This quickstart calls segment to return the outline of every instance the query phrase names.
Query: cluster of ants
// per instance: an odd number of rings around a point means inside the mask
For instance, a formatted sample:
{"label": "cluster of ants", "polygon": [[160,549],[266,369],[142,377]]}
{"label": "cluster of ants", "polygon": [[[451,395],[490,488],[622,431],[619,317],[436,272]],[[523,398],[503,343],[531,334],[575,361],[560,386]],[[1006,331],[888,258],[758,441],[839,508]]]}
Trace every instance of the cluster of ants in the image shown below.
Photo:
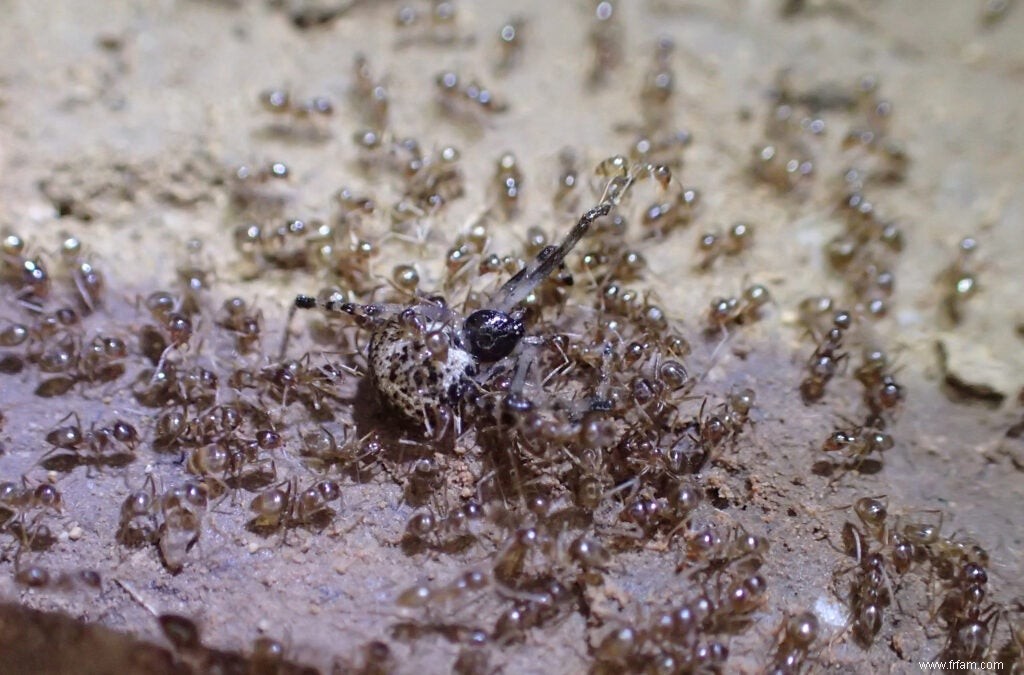
{"label": "cluster of ants", "polygon": [[[110,382],[120,377],[124,371],[123,361],[127,354],[125,342],[120,336],[97,334],[88,336],[83,326],[83,319],[94,310],[104,290],[104,277],[83,254],[81,242],[76,237],[66,237],[62,243],[56,264],[51,265],[39,255],[31,255],[24,240],[16,234],[6,234],[0,246],[0,281],[13,290],[17,304],[29,310],[30,319],[24,322],[4,320],[0,333],[0,374],[16,375],[28,368],[34,368],[41,376],[35,393],[43,398],[67,394],[77,383],[86,386]],[[43,311],[55,283],[69,286],[77,302],[62,305],[50,311]]]}
{"label": "cluster of ants", "polygon": [[[471,555],[486,560],[445,583],[420,582],[400,592],[395,603],[412,617],[394,626],[395,637],[410,640],[433,634],[459,645],[458,672],[488,672],[485,644],[517,642],[586,608],[616,553],[658,538],[686,543],[678,573],[702,577],[708,593],[673,614],[676,627],[629,628],[607,636],[595,650],[595,668],[654,667],[720,669],[729,653],[723,638],[745,631],[765,599],[766,581],[757,571],[768,544],[738,527],[726,530],[700,526],[692,518],[704,495],[697,475],[727,452],[749,425],[756,398],[752,389],[737,389],[718,402],[693,394],[697,384],[684,364],[692,349],[685,335],[653,297],[632,287],[646,272],[644,256],[623,242],[630,226],[626,208],[641,183],[649,182],[660,194],[640,218],[644,228],[662,235],[692,218],[698,195],[674,182],[670,166],[645,160],[687,145],[678,135],[660,147],[643,137],[634,153],[601,161],[596,173],[606,181],[604,193],[561,241],[551,243],[543,229],[530,228],[521,254],[491,253],[487,219],[472,223],[448,251],[439,288],[462,301],[458,305],[418,292],[419,275],[413,266],[396,267],[381,300],[354,302],[352,290],[326,289],[316,296],[298,296],[296,308],[322,308],[327,316],[317,332],[338,336],[351,322],[370,333],[365,371],[383,403],[436,443],[462,444],[470,436],[482,451],[474,499],[445,499],[445,478],[459,460],[423,456],[409,463],[404,478],[407,501],[424,504],[408,521],[400,545],[409,554]],[[715,301],[706,325],[717,334],[757,320],[770,297],[765,287],[754,283],[738,298]],[[799,667],[818,629],[802,614],[780,636],[775,660]],[[499,159],[494,188],[502,218],[513,217],[524,180],[512,155]],[[323,427],[305,437],[308,455],[326,461],[353,456],[348,433],[336,434]],[[554,201],[557,209],[579,200],[577,159],[565,152]],[[732,239],[750,241],[746,226],[733,228]],[[486,624],[482,604],[494,611]]]}
{"label": "cluster of ants", "polygon": [[[584,161],[571,148],[561,151],[550,195],[555,214],[575,213],[576,224],[563,236],[530,226],[518,250],[496,251],[492,231],[521,214],[524,191],[533,190],[515,153],[499,154],[489,188],[490,206],[450,243],[438,276],[406,263],[381,276],[375,265],[384,244],[425,244],[432,237],[426,225],[467,192],[458,149],[449,145],[435,149],[391,130],[387,77],[375,76],[366,57],[355,58],[349,100],[364,128],[354,136],[359,170],[395,184],[394,201],[339,188],[326,218],[285,217],[290,169],[282,162],[232,172],[233,243],[246,279],[277,273],[328,280],[330,287],[295,299],[294,310],[321,309],[310,335],[329,352],[291,355],[292,315],[279,345],[269,345],[260,308],[240,297],[212,301],[213,272],[196,242],[176,271],[176,287],[139,296],[132,328],[116,335],[86,330],[107,299],[103,278],[74,238],[65,239],[52,270],[14,234],[3,239],[0,278],[29,319],[0,330],[0,373],[28,377],[28,365],[38,370],[38,397],[97,392],[123,379],[153,424],[118,417],[89,423],[71,414],[46,433],[40,466],[57,474],[121,470],[141,458],[158,465],[122,501],[115,539],[125,548],[150,547],[171,573],[181,571],[219,505],[242,503],[246,530],[258,536],[325,531],[338,516],[346,481],[391,480],[402,484],[404,504],[415,507],[396,546],[408,556],[476,561],[444,581],[422,580],[396,593],[392,638],[405,642],[436,636],[458,646],[457,673],[489,673],[490,646],[519,643],[576,615],[587,616],[592,672],[721,672],[727,668],[730,640],[749,632],[768,601],[767,538],[709,516],[725,501],[706,480],[709,469],[723,467],[758,417],[756,392],[743,386],[715,391],[698,373],[703,366],[686,330],[644,285],[648,264],[638,241],[665,238],[698,220],[701,192],[680,183],[683,151],[693,139],[670,125],[675,83],[671,41],[660,40],[640,89],[643,116],[627,153],[598,163],[601,195],[589,202]],[[853,289],[855,312],[840,310],[829,297],[807,298],[798,309],[815,345],[798,391],[808,406],[822,400],[831,381],[847,367],[854,323],[883,314],[893,289],[892,258],[902,247],[902,233],[862,197],[864,184],[901,181],[908,159],[887,133],[891,107],[868,81],[854,91],[795,91],[781,80],[753,173],[782,192],[798,191],[813,173],[826,123],[817,113],[833,108],[862,114],[866,123],[843,141],[865,164],[846,173],[845,232],[827,245],[829,261]],[[854,640],[868,648],[879,633],[899,578],[912,571],[932,572],[942,595],[935,613],[948,632],[942,654],[966,660],[988,654],[1003,610],[986,601],[988,555],[969,542],[939,535],[938,527],[889,519],[883,500],[868,497],[853,507],[860,523],[843,526],[843,547],[855,564],[842,574]],[[852,373],[863,388],[864,421],[829,434],[821,450],[844,455],[849,470],[895,445],[886,429],[905,395],[886,353],[871,347]],[[675,573],[693,588],[692,596],[611,616],[598,600],[619,555],[658,546],[677,551]],[[28,481],[0,484],[0,527],[22,552],[43,553],[56,540],[45,521],[64,512],[56,486]],[[771,673],[801,673],[818,657],[821,629],[813,612],[783,615],[762,665]],[[335,105],[323,95],[299,101],[287,90],[269,89],[259,97],[275,134],[323,138]],[[749,283],[737,297],[715,298],[701,320],[706,341],[724,340],[767,314],[772,296],[764,284]],[[437,102],[446,115],[480,124],[508,104],[480,82],[446,70],[436,77]],[[600,86],[622,61],[621,19],[614,2],[594,2],[591,84]],[[453,3],[434,2],[428,12],[404,6],[397,15],[407,40],[458,43]],[[698,272],[752,247],[754,227],[742,222],[698,236]],[[192,620],[163,614],[158,621],[183,662],[209,657]],[[19,563],[16,582],[34,588],[89,584],[89,578]],[[524,21],[512,18],[499,30],[499,74],[521,60]],[[395,663],[387,643],[373,641],[349,664],[354,672],[386,672]],[[973,270],[965,253],[949,271],[951,315],[973,288]],[[261,672],[286,672],[282,645],[261,637],[248,660]],[[361,385],[373,393],[389,430],[355,422],[353,394]],[[1019,659],[1020,631],[1002,651]],[[63,294],[51,292],[51,278],[64,280]]]}
{"label": "cluster of ants", "polygon": [[873,77],[862,78],[851,90],[831,83],[801,90],[793,86],[791,73],[783,71],[778,78],[765,124],[768,143],[755,148],[752,169],[755,176],[782,192],[804,194],[821,160],[829,127],[822,113],[841,110],[855,119],[839,143],[843,161],[836,214],[844,222],[844,231],[827,242],[824,251],[829,265],[844,283],[854,310],[871,317],[882,317],[888,314],[890,300],[895,288],[894,262],[904,246],[904,235],[897,222],[882,217],[877,206],[864,193],[869,187],[900,184],[904,179],[909,165],[909,158],[902,145],[891,137],[890,129],[893,106],[888,100],[879,97],[879,81]]}
{"label": "cluster of ants", "polygon": [[[885,497],[862,497],[851,506],[859,525],[848,521],[841,527],[842,551],[855,560],[853,565],[837,572],[836,579],[844,581],[836,593],[847,602],[850,614],[848,628],[856,642],[865,648],[870,647],[884,626],[886,612],[913,575],[927,584],[930,601],[929,624],[939,623],[944,629],[944,644],[935,659],[942,661],[978,662],[998,659],[1007,664],[1021,664],[1021,627],[1014,625],[1008,608],[990,598],[988,583],[989,556],[986,550],[969,538],[941,534],[942,519],[932,522],[892,515]],[[1005,619],[1009,634],[1004,644],[998,644],[996,635],[1000,619]]]}
{"label": "cluster of ants", "polygon": [[[894,439],[885,429],[893,419],[905,397],[905,390],[896,379],[888,356],[884,350],[868,346],[863,349],[862,361],[854,370],[853,375],[863,388],[862,401],[867,410],[864,423],[836,429],[828,437],[821,446],[821,451],[843,455],[842,470],[863,469],[868,461],[882,461],[870,459],[875,453],[880,457],[894,446]],[[855,320],[849,311],[834,309],[834,300],[827,296],[815,296],[803,299],[799,306],[800,321],[806,331],[816,339],[816,345],[807,362],[806,375],[798,387],[804,404],[811,405],[823,399],[828,384],[848,363],[851,355],[843,349]]]}
{"label": "cluster of ants", "polygon": [[48,516],[59,515],[63,509],[63,500],[60,491],[50,483],[40,483],[34,486],[24,479],[21,485],[8,481],[0,483],[0,533],[9,535],[18,548],[36,551],[46,551],[56,542],[56,536],[46,521]]}

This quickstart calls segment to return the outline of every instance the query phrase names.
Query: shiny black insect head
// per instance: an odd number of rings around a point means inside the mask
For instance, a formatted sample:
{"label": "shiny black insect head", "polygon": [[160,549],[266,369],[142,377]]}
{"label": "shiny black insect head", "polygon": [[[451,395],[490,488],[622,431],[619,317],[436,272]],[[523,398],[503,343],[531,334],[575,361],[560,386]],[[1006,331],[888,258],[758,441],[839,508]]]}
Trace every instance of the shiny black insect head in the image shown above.
{"label": "shiny black insect head", "polygon": [[482,309],[474,312],[464,321],[463,334],[469,352],[480,361],[491,362],[499,360],[510,354],[516,347],[525,334],[525,327],[521,319],[507,313],[491,309]]}

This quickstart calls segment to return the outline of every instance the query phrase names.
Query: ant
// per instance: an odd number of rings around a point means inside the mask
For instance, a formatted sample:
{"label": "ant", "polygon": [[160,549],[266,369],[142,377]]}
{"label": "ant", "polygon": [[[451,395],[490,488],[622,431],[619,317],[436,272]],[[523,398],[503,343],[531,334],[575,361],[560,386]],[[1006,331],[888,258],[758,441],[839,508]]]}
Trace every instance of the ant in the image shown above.
{"label": "ant", "polygon": [[354,81],[350,88],[349,96],[352,104],[364,121],[374,129],[383,130],[388,126],[389,106],[388,90],[385,81],[374,77],[367,58],[362,54],[356,54],[353,65]]}
{"label": "ant", "polygon": [[705,271],[711,268],[714,262],[723,255],[728,256],[735,256],[750,247],[753,234],[753,227],[745,223],[739,222],[733,224],[724,235],[720,232],[709,232],[702,234],[698,240],[698,251],[704,256],[698,265],[698,269]]}
{"label": "ant", "polygon": [[327,505],[341,498],[340,489],[336,482],[328,479],[316,481],[305,489],[299,490],[297,480],[293,479],[259,493],[251,502],[250,509],[256,515],[248,524],[249,529],[258,533],[266,533],[284,527],[303,525],[314,527],[323,527],[335,515],[335,511]]}
{"label": "ant", "polygon": [[129,547],[137,547],[156,541],[158,529],[158,516],[159,507],[155,479],[149,474],[141,489],[131,492],[123,501],[120,512],[120,520],[116,539],[122,544]]}
{"label": "ant", "polygon": [[269,125],[265,129],[265,133],[270,136],[312,141],[323,141],[328,139],[330,134],[318,124],[319,120],[330,117],[334,111],[334,105],[327,96],[317,95],[305,100],[298,100],[285,89],[272,88],[262,91],[259,95],[259,103],[265,111],[283,120]]}
{"label": "ant", "polygon": [[408,519],[400,545],[409,553],[430,549],[451,553],[462,551],[473,545],[477,540],[484,513],[480,505],[472,501],[444,516],[437,515],[432,509],[421,510]]}
{"label": "ant", "polygon": [[61,261],[72,281],[78,294],[78,298],[88,313],[92,313],[101,302],[105,288],[105,280],[101,271],[94,267],[87,257],[83,255],[81,242],[77,237],[69,236],[62,241],[60,252]]}
{"label": "ant", "polygon": [[502,213],[506,219],[516,215],[519,210],[519,199],[522,191],[523,177],[521,169],[514,154],[510,152],[504,152],[496,163],[496,170],[494,178],[494,187],[499,199],[500,206]]}
{"label": "ant", "polygon": [[711,302],[707,317],[709,330],[719,329],[724,330],[732,325],[740,325],[757,320],[760,316],[761,309],[771,301],[771,296],[766,287],[760,284],[753,284],[744,289],[741,297],[715,298]]}
{"label": "ant", "polygon": [[187,552],[197,543],[201,532],[203,515],[206,510],[208,501],[208,489],[205,483],[189,481],[166,490],[159,499],[159,512],[162,518],[157,531],[157,543],[162,561],[167,569],[173,573],[178,573],[183,569]]}
{"label": "ant", "polygon": [[0,482],[0,533],[7,532],[19,541],[19,556],[22,549],[26,549],[39,551],[48,549],[57,541],[48,525],[41,521],[48,511],[59,515],[63,510],[63,499],[59,490],[50,483],[41,483],[32,487],[27,478],[23,476],[21,487],[13,482]]}
{"label": "ant", "polygon": [[593,54],[593,60],[588,79],[590,87],[598,88],[607,84],[612,73],[622,63],[624,54],[623,43],[623,28],[619,13],[615,12],[615,8],[612,2],[607,0],[594,3],[593,18],[588,38]]}
{"label": "ant", "polygon": [[869,425],[858,425],[849,428],[836,430],[832,432],[822,445],[822,450],[829,453],[834,452],[843,453],[850,460],[844,468],[853,469],[859,469],[867,460],[870,455],[877,452],[880,456],[895,445],[892,436],[882,430]]}
{"label": "ant", "polygon": [[833,317],[833,325],[817,345],[808,362],[808,376],[800,383],[800,392],[804,403],[808,405],[819,400],[823,397],[825,388],[828,383],[835,375],[839,369],[840,364],[846,362],[849,357],[848,353],[839,351],[842,347],[846,332],[852,326],[852,315],[848,312],[840,309]]}
{"label": "ant", "polygon": [[874,552],[863,556],[859,563],[854,577],[850,584],[850,593],[848,600],[850,605],[851,625],[855,640],[864,648],[869,648],[882,627],[884,611],[891,603],[892,599],[887,576],[884,568],[885,562],[881,553]]}
{"label": "ant", "polygon": [[522,59],[522,53],[524,49],[524,40],[523,36],[527,24],[526,19],[516,16],[503,23],[498,33],[498,40],[500,55],[494,71],[500,74],[506,74],[519,64]]}
{"label": "ant", "polygon": [[621,166],[618,174],[611,177],[600,202],[585,213],[557,247],[549,246],[541,250],[532,262],[506,281],[485,306],[464,317],[441,297],[421,297],[414,305],[380,304],[361,305],[332,299],[322,302],[309,295],[297,295],[294,306],[300,310],[320,307],[329,312],[341,312],[355,317],[358,324],[371,330],[368,353],[371,380],[385,402],[411,420],[416,420],[432,434],[437,423],[443,433],[455,407],[475,392],[510,359],[514,359],[516,375],[525,374],[533,350],[525,347],[535,347],[544,341],[541,337],[526,337],[525,310],[521,305],[561,264],[597,220],[609,214],[636,181],[652,177],[663,184],[668,169],[652,165],[640,165],[632,168]]}
{"label": "ant", "polygon": [[61,421],[74,417],[75,423],[71,425],[60,426],[50,431],[46,436],[46,441],[54,447],[44,455],[42,461],[45,468],[58,467],[73,467],[82,464],[101,466],[119,466],[133,460],[135,449],[140,440],[140,435],[134,426],[122,420],[115,420],[110,426],[98,428],[93,425],[89,430],[82,430],[80,421],[75,413],[71,413]]}
{"label": "ant", "polygon": [[475,81],[464,82],[455,71],[446,71],[436,75],[435,82],[440,106],[448,115],[468,121],[478,123],[482,122],[481,114],[493,114],[506,112],[508,105],[504,100],[496,97],[492,91]]}
{"label": "ant", "polygon": [[808,662],[810,648],[819,635],[820,628],[818,618],[813,612],[805,612],[786,618],[776,633],[776,645],[771,658],[771,667],[768,672],[780,675],[797,674],[804,671],[804,667]]}
{"label": "ant", "polygon": [[896,380],[893,374],[885,371],[889,364],[889,359],[885,352],[879,349],[867,348],[864,352],[862,365],[856,369],[855,376],[864,387],[863,401],[869,408],[873,417],[880,418],[883,412],[895,409],[902,401],[905,395],[904,388]]}

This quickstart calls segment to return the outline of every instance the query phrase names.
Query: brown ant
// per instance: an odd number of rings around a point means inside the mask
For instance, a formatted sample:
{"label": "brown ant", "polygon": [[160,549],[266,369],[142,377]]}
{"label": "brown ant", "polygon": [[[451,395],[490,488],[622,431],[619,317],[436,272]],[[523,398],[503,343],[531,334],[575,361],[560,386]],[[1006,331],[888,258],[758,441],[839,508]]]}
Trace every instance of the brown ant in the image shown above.
{"label": "brown ant", "polygon": [[878,551],[872,552],[868,540],[860,530],[850,522],[845,522],[842,531],[843,545],[844,551],[855,559],[855,565],[844,572],[846,574],[852,573],[849,584],[849,590],[846,599],[850,609],[850,616],[847,629],[835,636],[832,642],[836,641],[848,630],[852,630],[856,642],[865,649],[869,648],[882,627],[884,611],[891,603],[893,598],[890,578],[887,572],[883,554]]}
{"label": "brown ant", "polygon": [[335,481],[327,479],[316,481],[301,491],[298,487],[297,480],[293,478],[258,494],[251,502],[250,510],[256,514],[247,526],[258,533],[266,533],[285,527],[307,526],[321,528],[325,526],[335,512],[329,507],[330,503],[339,500],[341,496],[339,487]]}
{"label": "brown ant", "polygon": [[450,202],[462,196],[464,189],[464,177],[459,165],[461,155],[455,146],[444,146],[431,155],[421,156],[410,161],[406,171],[403,198],[393,209],[393,219],[400,220],[399,215],[404,212],[409,212],[416,217],[437,212]]}
{"label": "brown ant", "polygon": [[495,70],[500,74],[506,74],[521,62],[524,49],[524,37],[527,21],[521,17],[514,17],[503,23],[498,32],[498,43],[500,54]]}
{"label": "brown ant", "polygon": [[374,78],[368,60],[361,52],[354,57],[353,68],[353,82],[350,88],[349,96],[351,103],[361,116],[364,123],[379,131],[386,129],[388,125],[389,109],[389,95],[384,80]]}
{"label": "brown ant", "polygon": [[120,512],[120,521],[116,539],[122,544],[129,547],[136,547],[155,542],[158,534],[158,511],[159,507],[155,480],[152,475],[148,475],[142,489],[131,492],[123,501]]}
{"label": "brown ant", "polygon": [[177,573],[183,568],[186,554],[199,539],[203,514],[206,510],[208,498],[208,490],[205,484],[192,481],[187,481],[180,485],[166,490],[159,499],[160,521],[157,533],[157,542],[159,551],[164,564],[170,571]]}
{"label": "brown ant", "polygon": [[97,571],[86,569],[82,569],[71,572],[64,571],[54,574],[47,569],[35,564],[23,566],[18,562],[14,577],[15,582],[21,585],[32,588],[47,588],[66,591],[86,589],[91,590],[99,590],[102,585],[102,578]]}
{"label": "brown ant", "polygon": [[808,661],[810,648],[819,636],[819,620],[811,611],[802,613],[784,618],[783,622],[776,634],[776,644],[770,660],[770,665],[767,672],[773,675],[798,675],[803,672]]}
{"label": "brown ant", "polygon": [[395,45],[396,50],[420,43],[449,46],[458,44],[471,45],[475,39],[472,35],[460,36],[457,27],[457,11],[456,4],[450,0],[432,0],[427,18],[424,18],[423,13],[410,5],[401,6],[395,17],[395,25],[400,31],[400,36]]}
{"label": "brown ant", "polygon": [[856,516],[878,543],[883,544],[887,541],[887,520],[889,513],[887,500],[883,495],[874,497],[861,497],[854,502],[853,509]]}
{"label": "brown ant", "polygon": [[240,354],[250,354],[259,348],[262,318],[262,313],[259,309],[254,312],[248,307],[246,302],[241,297],[232,297],[224,302],[221,316],[218,321],[219,326],[231,332],[234,337],[236,351]]}
{"label": "brown ant", "polygon": [[857,368],[854,374],[864,387],[864,393],[863,397],[873,417],[881,419],[882,415],[897,408],[902,402],[905,396],[904,389],[896,380],[893,374],[886,372],[889,365],[888,357],[883,350],[871,348],[865,348],[862,365]]}
{"label": "brown ant", "polygon": [[484,515],[482,507],[477,502],[469,502],[463,506],[455,509],[445,516],[439,516],[431,509],[422,510],[413,515],[407,522],[401,542],[403,549],[411,553],[428,548],[443,552],[452,553],[464,550],[476,542],[481,520]]}
{"label": "brown ant", "polygon": [[672,40],[666,37],[660,37],[656,43],[653,64],[650,70],[645,75],[640,97],[643,104],[643,111],[646,118],[645,126],[650,129],[658,128],[664,125],[668,116],[668,104],[674,92],[675,77],[671,65],[671,56],[675,46]]}
{"label": "brown ant", "polygon": [[602,86],[606,84],[613,70],[619,66],[623,58],[623,29],[614,5],[610,0],[601,0],[594,2],[592,27],[589,34],[589,41],[594,53],[593,65],[590,71],[589,82],[591,86]]}
{"label": "brown ant", "polygon": [[228,180],[232,202],[242,213],[256,216],[279,215],[292,196],[292,190],[288,180],[292,171],[285,162],[273,161],[256,166],[244,165],[237,166],[231,173]]}
{"label": "brown ant", "polygon": [[325,400],[339,398],[337,386],[351,371],[327,361],[321,365],[314,365],[310,353],[297,360],[290,360],[267,366],[261,369],[257,376],[260,382],[268,386],[263,389],[266,395],[287,405],[293,402],[300,402],[316,416],[326,413]]}
{"label": "brown ant", "polygon": [[503,215],[507,218],[511,217],[518,213],[523,181],[523,177],[514,154],[510,152],[503,153],[497,162],[494,183]]}
{"label": "brown ant", "polygon": [[956,260],[940,274],[939,280],[943,287],[943,302],[942,307],[947,317],[952,324],[957,325],[963,320],[963,304],[977,292],[976,264],[974,260],[978,244],[974,237],[965,237],[958,243],[958,254]]}
{"label": "brown ant", "polygon": [[61,513],[63,508],[63,498],[59,490],[50,483],[40,483],[32,487],[26,477],[22,477],[21,485],[11,482],[0,483],[0,532],[7,531],[17,539],[19,556],[23,549],[38,551],[49,549],[56,541],[56,537],[42,520],[47,513]]}
{"label": "brown ant", "polygon": [[724,236],[719,232],[709,232],[701,235],[698,241],[698,250],[704,256],[697,267],[702,270],[710,269],[715,260],[723,255],[734,256],[739,254],[750,246],[754,228],[748,224],[740,222],[732,225]]}
{"label": "brown ant", "polygon": [[259,95],[259,102],[264,110],[279,118],[288,119],[285,123],[277,122],[266,127],[265,133],[269,135],[313,141],[324,141],[331,135],[320,125],[321,119],[330,117],[334,111],[334,105],[327,96],[317,95],[305,100],[296,100],[287,90],[274,88],[262,91]]}
{"label": "brown ant", "polygon": [[109,426],[97,428],[95,424],[87,430],[82,430],[80,421],[75,413],[71,413],[61,421],[74,418],[75,424],[60,426],[47,433],[46,440],[53,448],[44,455],[41,461],[45,467],[72,467],[82,464],[94,466],[121,466],[133,460],[135,450],[140,439],[139,434],[134,426],[122,420],[116,420]]}
{"label": "brown ant", "polygon": [[119,337],[97,335],[93,340],[83,347],[83,351],[79,361],[76,375],[78,380],[92,383],[111,382],[120,378],[125,371],[124,361],[128,358],[128,349],[123,339]]}
{"label": "brown ant", "polygon": [[774,187],[780,192],[790,192],[798,188],[814,175],[814,161],[809,149],[804,143],[796,140],[784,140],[757,146],[752,150],[751,171],[756,178]]}
{"label": "brown ant", "polygon": [[435,79],[438,101],[443,111],[454,118],[474,122],[478,124],[482,122],[481,114],[491,115],[505,112],[508,108],[508,104],[482,85],[475,81],[465,82],[455,71],[446,71],[437,75]]}
{"label": "brown ant", "polygon": [[14,287],[19,302],[28,307],[41,307],[43,302],[49,295],[51,287],[51,276],[42,264],[39,258],[26,255],[25,241],[17,234],[7,233],[0,241],[0,280]]}
{"label": "brown ant", "polygon": [[798,303],[797,314],[800,325],[812,336],[827,332],[826,323],[831,328],[835,302],[833,298],[825,295],[819,296],[810,296],[803,299]]}
{"label": "brown ant", "polygon": [[[939,527],[918,523],[908,523],[901,529],[897,526],[890,526],[888,503],[884,496],[858,498],[852,506],[855,514],[862,525],[878,544],[884,547],[884,551],[897,574],[905,575],[927,550],[929,540],[937,535]],[[858,548],[863,548],[862,536],[858,530],[848,523],[844,525],[843,536],[845,551],[853,556]]]}
{"label": "brown ant", "polygon": [[973,562],[963,564],[951,588],[940,605],[939,614],[948,624],[948,638],[939,658],[978,661],[984,659],[989,650],[995,631],[995,627],[1001,615],[1001,608],[994,604],[983,606],[988,575],[984,567]]}
{"label": "brown ant", "polygon": [[808,376],[800,383],[800,392],[804,403],[808,405],[821,399],[828,383],[836,374],[841,364],[847,361],[850,356],[845,352],[840,352],[847,331],[852,326],[852,317],[849,312],[840,310],[833,315],[832,326],[818,343],[808,362]]}
{"label": "brown ant", "polygon": [[77,237],[69,236],[61,242],[60,255],[62,263],[69,274],[77,292],[79,300],[89,313],[93,312],[102,300],[105,287],[104,275],[83,255],[81,242]]}
{"label": "brown ant", "polygon": [[498,644],[505,645],[523,640],[527,631],[538,628],[565,617],[575,597],[574,593],[556,578],[548,574],[542,574],[514,589],[504,589],[500,584],[496,586],[499,594],[503,593],[513,600],[513,604],[500,614],[495,623],[491,635]]}
{"label": "brown ant", "polygon": [[704,566],[701,571],[705,574],[717,572],[736,564],[749,571],[759,569],[770,546],[765,538],[749,533],[741,526],[734,526],[721,533],[718,528],[710,527],[686,534],[686,558],[676,566],[677,573],[682,571],[694,563],[700,563]]}
{"label": "brown ant", "polygon": [[895,445],[891,436],[884,431],[869,425],[861,425],[833,431],[824,442],[821,449],[827,453],[842,453],[847,459],[847,468],[860,469],[871,455],[877,452],[880,456]]}
{"label": "brown ant", "polygon": [[763,307],[771,301],[771,296],[766,287],[760,284],[753,284],[744,289],[741,298],[731,297],[727,298],[717,297],[711,301],[707,317],[708,329],[713,330],[724,330],[733,325],[740,325],[757,320]]}
{"label": "brown ant", "polygon": [[[575,150],[569,146],[560,150],[558,156],[559,171],[556,190],[553,197],[553,204],[559,212],[567,210],[576,210],[579,199],[579,187],[581,179],[579,175],[579,158]],[[540,250],[532,252],[533,256]]]}
{"label": "brown ant", "polygon": [[880,553],[870,553],[865,555],[851,583],[849,600],[852,619],[852,628],[855,640],[864,648],[869,648],[882,626],[884,611],[892,601],[884,566],[884,560]]}
{"label": "brown ant", "polygon": [[689,224],[697,214],[701,201],[701,194],[698,190],[691,188],[683,188],[677,192],[675,196],[665,201],[659,201],[652,204],[645,210],[642,219],[643,224],[653,236],[662,237],[674,229]]}
{"label": "brown ant", "polygon": [[[1010,664],[1010,672],[1017,673],[1024,671],[1024,622],[1022,624],[1018,615],[1017,621],[1011,620],[1011,610],[1006,610],[1005,615],[1009,629],[1009,637],[1006,643],[1000,648],[995,656],[995,660],[1000,661],[1004,664]],[[1018,602],[1015,609],[1019,612],[1022,603]]]}
{"label": "brown ant", "polygon": [[491,584],[490,574],[483,570],[469,569],[459,574],[456,579],[440,587],[436,587],[422,583],[411,586],[400,593],[396,598],[395,602],[399,607],[408,608],[418,608],[461,600],[468,594],[487,588]]}

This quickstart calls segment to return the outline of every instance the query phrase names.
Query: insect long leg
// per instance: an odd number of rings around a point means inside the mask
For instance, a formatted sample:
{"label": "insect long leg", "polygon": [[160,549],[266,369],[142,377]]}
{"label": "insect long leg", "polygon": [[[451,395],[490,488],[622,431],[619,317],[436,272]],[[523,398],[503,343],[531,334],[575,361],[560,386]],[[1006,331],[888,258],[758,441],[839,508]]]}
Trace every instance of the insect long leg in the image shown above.
{"label": "insect long leg", "polygon": [[555,249],[545,248],[533,262],[511,278],[502,286],[492,300],[491,307],[496,310],[507,313],[526,298],[536,287],[564,262],[566,257],[587,233],[592,225],[598,218],[608,215],[613,207],[623,199],[636,181],[650,175],[654,175],[656,168],[650,165],[643,165],[609,181],[598,204],[583,214],[573,228]]}
{"label": "insect long leg", "polygon": [[560,265],[597,219],[608,214],[613,205],[610,201],[606,201],[584,213],[572,230],[554,250],[545,249],[533,262],[510,279],[500,288],[493,301],[492,306],[496,310],[507,313],[526,298],[530,293]]}

